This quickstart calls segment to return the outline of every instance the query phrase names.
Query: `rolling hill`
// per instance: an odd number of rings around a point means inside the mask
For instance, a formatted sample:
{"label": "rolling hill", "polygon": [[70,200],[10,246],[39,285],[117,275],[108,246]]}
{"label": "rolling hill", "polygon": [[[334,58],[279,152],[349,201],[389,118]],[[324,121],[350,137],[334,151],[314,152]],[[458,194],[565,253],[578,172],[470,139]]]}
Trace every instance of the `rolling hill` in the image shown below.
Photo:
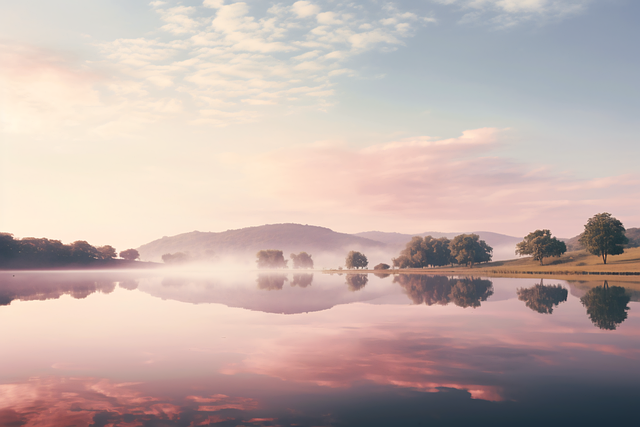
{"label": "rolling hill", "polygon": [[283,250],[286,258],[292,252],[306,251],[312,254],[327,252],[344,252],[350,250],[381,249],[385,247],[384,243],[358,236],[336,232],[323,227],[295,224],[273,224],[219,232],[203,232],[195,231],[170,237],[164,237],[141,246],[137,248],[143,260],[160,260],[162,255],[167,253],[188,252],[193,256],[201,259],[229,255],[249,254],[254,255],[257,251],[265,249],[276,249]]}

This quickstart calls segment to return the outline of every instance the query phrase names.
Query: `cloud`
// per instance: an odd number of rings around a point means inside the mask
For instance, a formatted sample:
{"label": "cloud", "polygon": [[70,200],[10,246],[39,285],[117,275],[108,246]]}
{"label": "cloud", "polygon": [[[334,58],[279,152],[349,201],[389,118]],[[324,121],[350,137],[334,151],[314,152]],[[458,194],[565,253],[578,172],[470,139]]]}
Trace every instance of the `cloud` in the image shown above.
{"label": "cloud", "polygon": [[297,1],[292,5],[291,9],[298,17],[303,18],[309,17],[318,14],[320,8],[316,5],[308,1]]}
{"label": "cloud", "polygon": [[493,150],[499,147],[502,131],[490,128],[465,131],[460,137],[443,139],[419,137],[356,149],[337,143],[320,144],[292,147],[256,156],[248,160],[245,171],[248,181],[253,182],[260,194],[269,194],[281,208],[290,204],[303,205],[309,210],[357,217],[364,221],[369,217],[385,218],[411,222],[427,217],[430,223],[453,229],[472,227],[474,223],[488,225],[495,224],[503,229],[509,224],[528,224],[532,227],[544,220],[547,224],[564,229],[578,218],[587,218],[600,211],[615,211],[638,220],[635,213],[640,206],[639,176],[623,175],[584,180],[492,155]]}
{"label": "cloud", "polygon": [[511,27],[526,21],[536,20],[541,21],[561,18],[584,11],[586,7],[593,0],[431,0],[437,3],[448,5],[456,5],[466,14],[461,18],[461,23],[476,22],[483,22],[502,27]]}

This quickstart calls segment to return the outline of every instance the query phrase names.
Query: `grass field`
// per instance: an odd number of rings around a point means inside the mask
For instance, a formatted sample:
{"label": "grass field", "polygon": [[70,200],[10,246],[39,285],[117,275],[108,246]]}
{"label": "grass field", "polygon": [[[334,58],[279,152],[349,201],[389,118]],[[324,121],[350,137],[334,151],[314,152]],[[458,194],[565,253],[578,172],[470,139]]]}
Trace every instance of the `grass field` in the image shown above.
{"label": "grass field", "polygon": [[[528,257],[504,261],[499,261],[467,267],[454,266],[423,269],[413,269],[391,270],[384,271],[392,274],[405,273],[452,275],[456,274],[493,277],[543,277],[594,282],[600,282],[604,280],[614,280],[615,282],[640,283],[640,248],[625,249],[625,254],[614,256],[609,256],[605,266],[601,258],[590,254],[583,250],[579,251],[569,252],[558,258],[544,258],[544,266]],[[373,270],[361,270],[357,272],[373,272]],[[624,275],[624,273],[635,273],[635,275]],[[342,269],[341,273],[348,272]]]}

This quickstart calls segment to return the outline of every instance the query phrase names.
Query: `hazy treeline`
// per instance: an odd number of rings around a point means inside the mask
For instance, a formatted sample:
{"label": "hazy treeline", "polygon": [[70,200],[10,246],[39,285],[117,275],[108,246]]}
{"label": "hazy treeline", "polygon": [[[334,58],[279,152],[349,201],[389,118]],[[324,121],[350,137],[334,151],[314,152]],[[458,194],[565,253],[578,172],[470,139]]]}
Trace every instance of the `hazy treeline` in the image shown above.
{"label": "hazy treeline", "polygon": [[[75,265],[81,266],[96,263],[103,265],[118,263],[115,259],[118,255],[115,248],[109,245],[95,247],[85,241],[76,241],[70,244],[64,244],[60,241],[43,238],[35,238],[29,237],[16,240],[11,233],[0,233],[0,268],[36,268]],[[134,261],[140,257],[136,249],[128,249],[120,252],[120,257],[128,261]]]}
{"label": "hazy treeline", "polygon": [[414,304],[439,305],[445,305],[452,303],[463,308],[470,307],[476,308],[480,306],[482,302],[487,300],[494,292],[492,281],[484,279],[472,278],[451,278],[444,276],[434,276],[418,275],[400,274],[394,277],[393,282],[399,284]]}

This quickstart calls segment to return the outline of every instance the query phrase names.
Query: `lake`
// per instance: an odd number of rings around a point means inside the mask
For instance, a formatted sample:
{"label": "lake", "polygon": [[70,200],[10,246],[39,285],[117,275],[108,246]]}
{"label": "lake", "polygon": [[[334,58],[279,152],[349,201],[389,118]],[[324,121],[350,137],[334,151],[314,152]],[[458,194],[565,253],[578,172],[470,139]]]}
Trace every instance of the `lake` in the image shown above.
{"label": "lake", "polygon": [[640,283],[576,282],[556,280],[398,275],[393,276],[240,272],[0,272],[0,426],[405,426],[532,425],[636,425],[640,398]]}

